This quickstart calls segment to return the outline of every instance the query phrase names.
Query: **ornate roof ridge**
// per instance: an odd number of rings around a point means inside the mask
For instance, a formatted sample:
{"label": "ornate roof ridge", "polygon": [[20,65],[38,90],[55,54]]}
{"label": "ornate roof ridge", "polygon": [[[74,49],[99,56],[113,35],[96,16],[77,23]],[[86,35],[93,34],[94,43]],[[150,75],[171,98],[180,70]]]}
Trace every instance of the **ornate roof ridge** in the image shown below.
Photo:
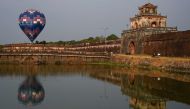
{"label": "ornate roof ridge", "polygon": [[140,7],[138,8],[141,9],[146,7],[149,8],[157,8],[157,6],[149,2],[150,3],[147,3],[143,5]]}

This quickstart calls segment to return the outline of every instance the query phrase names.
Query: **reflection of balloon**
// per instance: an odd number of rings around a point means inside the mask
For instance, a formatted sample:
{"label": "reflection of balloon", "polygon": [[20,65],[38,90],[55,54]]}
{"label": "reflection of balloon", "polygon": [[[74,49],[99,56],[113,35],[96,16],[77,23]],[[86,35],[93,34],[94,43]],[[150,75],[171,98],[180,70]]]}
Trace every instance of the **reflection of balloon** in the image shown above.
{"label": "reflection of balloon", "polygon": [[30,9],[26,11],[25,12],[20,14],[19,19],[19,23],[20,27],[22,30],[30,40],[32,42],[34,41],[43,29],[46,23],[46,20],[44,14],[39,12],[39,11],[31,9]]}
{"label": "reflection of balloon", "polygon": [[18,92],[18,100],[22,102],[23,104],[28,105],[34,105],[38,104],[43,101],[45,94],[44,88],[42,86],[37,80],[34,76],[30,77],[26,77],[28,78],[20,85]]}

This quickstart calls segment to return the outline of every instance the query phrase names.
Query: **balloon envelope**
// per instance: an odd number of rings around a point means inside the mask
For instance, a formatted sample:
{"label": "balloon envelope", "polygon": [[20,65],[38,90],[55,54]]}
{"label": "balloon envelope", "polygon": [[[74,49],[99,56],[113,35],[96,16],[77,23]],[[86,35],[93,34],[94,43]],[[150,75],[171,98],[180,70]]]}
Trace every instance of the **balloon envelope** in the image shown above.
{"label": "balloon envelope", "polygon": [[19,25],[23,32],[24,32],[31,42],[33,42],[37,37],[43,29],[46,23],[46,20],[44,14],[38,11],[33,9],[28,9],[30,10],[27,10],[24,12],[20,14],[19,19]]}

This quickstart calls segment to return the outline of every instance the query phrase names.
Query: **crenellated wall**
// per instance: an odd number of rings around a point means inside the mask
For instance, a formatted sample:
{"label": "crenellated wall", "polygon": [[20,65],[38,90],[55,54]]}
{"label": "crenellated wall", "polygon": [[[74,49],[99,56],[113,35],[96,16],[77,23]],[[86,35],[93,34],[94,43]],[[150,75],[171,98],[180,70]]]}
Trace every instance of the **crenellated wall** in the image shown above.
{"label": "crenellated wall", "polygon": [[117,54],[120,53],[121,41],[120,39],[116,40],[111,40],[104,42],[86,43],[79,44],[75,45],[67,45],[51,44],[18,44],[8,44],[3,46],[0,50],[0,52],[9,53],[59,53],[63,54],[67,52],[77,52],[74,54],[77,54],[85,52],[96,52],[100,53],[105,52],[111,53],[110,52]]}
{"label": "crenellated wall", "polygon": [[87,55],[69,55],[53,54],[0,54],[0,64],[25,64],[23,65],[30,64],[62,64],[83,64],[100,62],[106,62],[110,60],[110,57],[105,55],[99,56],[98,55],[90,56],[89,54]]}

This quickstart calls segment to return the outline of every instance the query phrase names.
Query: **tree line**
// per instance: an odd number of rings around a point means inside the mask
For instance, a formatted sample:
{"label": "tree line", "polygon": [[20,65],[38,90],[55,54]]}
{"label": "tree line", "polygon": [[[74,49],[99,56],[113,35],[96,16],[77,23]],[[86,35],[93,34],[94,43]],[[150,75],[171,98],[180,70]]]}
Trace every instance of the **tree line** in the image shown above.
{"label": "tree line", "polygon": [[111,40],[116,40],[120,38],[114,34],[112,34],[106,37],[100,36],[86,38],[81,40],[77,40],[63,41],[62,40],[53,42],[39,41],[34,42],[37,44],[51,44],[66,45],[73,45],[85,43],[90,43],[103,42]]}
{"label": "tree line", "polygon": [[0,53],[2,51],[3,47],[3,45],[0,45]]}

